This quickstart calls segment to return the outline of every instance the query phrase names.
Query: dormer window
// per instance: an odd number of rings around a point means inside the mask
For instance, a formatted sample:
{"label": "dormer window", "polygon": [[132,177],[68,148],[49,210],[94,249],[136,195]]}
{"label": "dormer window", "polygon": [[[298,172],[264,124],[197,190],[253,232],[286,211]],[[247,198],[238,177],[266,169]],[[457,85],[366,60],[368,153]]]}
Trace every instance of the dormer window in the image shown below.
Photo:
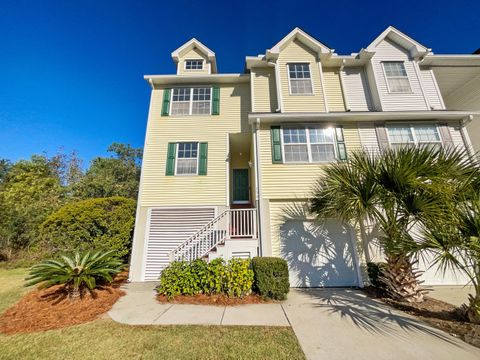
{"label": "dormer window", "polygon": [[382,62],[389,92],[394,93],[411,93],[411,87],[408,78],[406,70],[403,62]]}
{"label": "dormer window", "polygon": [[288,66],[288,70],[290,90],[290,94],[295,95],[313,95],[313,89],[311,77],[310,66],[308,63],[291,63],[286,66]]}
{"label": "dormer window", "polygon": [[203,68],[203,60],[201,59],[188,59],[186,60],[185,61],[185,70],[202,70]]}

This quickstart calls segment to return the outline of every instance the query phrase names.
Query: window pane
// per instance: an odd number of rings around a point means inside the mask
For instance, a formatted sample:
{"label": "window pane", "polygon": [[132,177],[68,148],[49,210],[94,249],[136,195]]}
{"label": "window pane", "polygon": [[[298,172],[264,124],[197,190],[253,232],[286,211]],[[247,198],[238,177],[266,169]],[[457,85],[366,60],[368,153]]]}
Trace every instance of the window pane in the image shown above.
{"label": "window pane", "polygon": [[307,145],[284,145],[285,161],[286,162],[308,162],[308,158]]}
{"label": "window pane", "polygon": [[197,172],[198,145],[198,143],[192,142],[188,142],[186,143],[178,143],[177,166],[177,174],[196,174]]}
{"label": "window pane", "polygon": [[403,62],[386,62],[384,63],[383,63],[386,75],[389,77],[394,76],[392,77],[401,76],[406,77],[407,75],[404,64]]}
{"label": "window pane", "polygon": [[188,70],[201,70],[203,67],[203,60],[186,60],[185,67]]}
{"label": "window pane", "polygon": [[420,143],[423,142],[437,142],[441,141],[438,133],[437,130],[436,126],[414,126],[415,136],[416,134],[417,139]]}
{"label": "window pane", "polygon": [[306,143],[306,132],[305,128],[284,128],[283,131],[283,137],[284,143],[288,144],[291,143]]}
{"label": "window pane", "polygon": [[312,162],[320,162],[331,161],[335,160],[334,144],[312,144],[311,147]]}
{"label": "window pane", "polygon": [[388,131],[390,138],[390,142],[393,143],[405,143],[414,142],[413,135],[412,135],[410,127],[388,127]]}
{"label": "window pane", "polygon": [[408,78],[388,78],[388,82],[389,86],[391,92],[411,92],[411,89],[410,84]]}
{"label": "window pane", "polygon": [[190,88],[174,88],[173,91],[173,95],[172,99],[174,102],[177,101],[189,101],[190,99]]}
{"label": "window pane", "polygon": [[288,66],[289,74],[291,79],[310,79],[310,73],[309,64],[303,63],[297,63],[295,64],[289,64]]}
{"label": "window pane", "polygon": [[177,164],[177,174],[196,174],[197,172],[197,159],[178,159]]}
{"label": "window pane", "polygon": [[198,102],[194,101],[192,105],[192,114],[196,115],[201,114],[209,115],[210,113],[210,101],[203,102],[205,101]]}
{"label": "window pane", "polygon": [[189,113],[189,102],[172,102],[171,113],[173,115],[188,115]]}
{"label": "window pane", "polygon": [[334,140],[333,135],[333,128],[309,128],[309,132],[310,142],[313,143],[333,143]]}

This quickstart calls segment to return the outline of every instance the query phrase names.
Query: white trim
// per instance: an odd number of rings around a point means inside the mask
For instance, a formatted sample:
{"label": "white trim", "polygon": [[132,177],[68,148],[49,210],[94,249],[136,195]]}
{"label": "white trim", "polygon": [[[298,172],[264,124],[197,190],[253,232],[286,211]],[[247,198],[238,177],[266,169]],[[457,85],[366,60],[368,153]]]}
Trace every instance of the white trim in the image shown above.
{"label": "white trim", "polygon": [[276,85],[277,97],[277,104],[279,108],[282,113],[284,112],[284,107],[282,91],[281,85],[280,66],[278,62],[278,60],[275,64]]}
{"label": "white trim", "polygon": [[141,277],[141,281],[145,281],[146,267],[146,263],[148,252],[149,237],[151,224],[151,219],[152,207],[149,207],[147,213],[147,220],[145,228],[144,241],[144,247],[142,256]]}
{"label": "white trim", "polygon": [[335,51],[329,48],[308,34],[302,30],[300,28],[296,27],[288,34],[281,40],[276,44],[269,50],[267,50],[267,54],[275,55],[279,53],[284,45],[288,43],[292,39],[297,39],[303,43],[307,42],[310,44],[305,44],[320,54],[326,53],[332,53]]}
{"label": "white trim", "polygon": [[[287,62],[286,65],[287,76],[289,89],[289,95],[292,96],[314,96],[315,94],[315,90],[313,84],[312,74],[311,67],[311,63],[309,62]],[[294,64],[307,64],[309,69],[310,78],[310,82],[312,91],[312,93],[292,93],[291,84],[291,79],[289,73],[289,66]],[[293,79],[296,80],[307,80],[304,78],[300,79]]]}
{"label": "white trim", "polygon": [[[408,50],[413,57],[418,57],[429,53],[431,49],[429,49],[424,46],[392,26],[389,26],[379,35],[367,46],[366,51],[370,52],[374,52],[379,43],[389,36],[390,34],[394,34],[397,38],[390,37],[391,40],[400,45],[407,50]],[[412,46],[407,47],[403,44],[399,43],[398,39],[400,39],[404,42],[410,43]]]}
{"label": "white trim", "polygon": [[329,108],[327,100],[327,96],[326,94],[324,81],[323,70],[322,66],[321,61],[317,61],[319,69],[320,77],[322,91],[324,103],[325,112],[329,113]]}
{"label": "white trim", "polygon": [[344,224],[347,226],[350,236],[351,243],[352,249],[352,261],[354,262],[354,266],[356,271],[357,285],[358,287],[363,288],[364,286],[361,267],[360,263],[359,253],[357,244],[358,240],[355,234],[355,232],[352,226]]}
{"label": "white trim", "polygon": [[254,84],[254,73],[252,70],[250,73],[250,80],[251,98],[251,111],[254,112],[255,112],[255,101]]}
{"label": "white trim", "polygon": [[425,103],[427,111],[428,110],[432,110],[431,106],[425,92],[425,89],[423,80],[420,69],[418,65],[417,61],[413,61],[413,65],[418,79]]}
{"label": "white trim", "polygon": [[[347,93],[343,76],[344,74],[344,67],[342,63],[341,69],[340,67],[339,74],[341,90],[343,97],[345,109],[345,111],[349,111],[350,109],[348,101],[348,97]],[[360,72],[360,80],[363,82],[362,76]],[[368,101],[366,98],[367,103],[366,104],[368,109]],[[364,89],[367,90],[369,89]]]}
{"label": "white trim", "polygon": [[[204,69],[205,59],[195,59],[189,58],[191,59],[185,59],[183,60],[184,68],[185,71],[203,71]],[[198,69],[187,69],[187,62],[190,61],[200,61],[202,65],[202,67]]]}
{"label": "white trim", "polygon": [[226,166],[226,199],[225,204],[228,208],[230,205],[230,195],[231,197],[230,190],[231,192],[230,185],[230,149],[229,134],[228,132],[225,134],[226,138]]}
{"label": "white trim", "polygon": [[[176,144],[175,164],[175,166],[174,176],[198,176],[199,168],[200,148],[200,142],[198,141],[177,141]],[[177,174],[178,160],[179,143],[196,143],[197,145],[197,156],[196,161],[197,159],[196,173],[194,174]],[[190,158],[188,159],[193,159],[191,158]]]}
{"label": "white trim", "polygon": [[[383,73],[387,87],[388,93],[391,94],[413,94],[413,91],[409,77],[405,65],[405,61],[399,60],[401,61],[380,61],[380,65],[383,71]],[[396,76],[388,77],[386,73],[384,65],[386,63],[400,63],[402,64],[406,74],[408,75],[405,76]],[[410,89],[410,91],[391,91],[388,79],[390,78],[395,79],[407,79]]]}

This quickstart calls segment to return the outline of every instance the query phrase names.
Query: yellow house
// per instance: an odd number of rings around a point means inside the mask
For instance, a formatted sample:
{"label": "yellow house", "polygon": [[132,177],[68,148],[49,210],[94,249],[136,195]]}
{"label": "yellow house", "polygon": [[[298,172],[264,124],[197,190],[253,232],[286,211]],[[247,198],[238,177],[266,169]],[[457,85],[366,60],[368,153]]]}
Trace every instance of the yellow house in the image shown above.
{"label": "yellow house", "polygon": [[[130,281],[154,281],[171,261],[179,259],[275,256],[285,258],[289,264],[291,285],[302,287],[333,286],[364,286],[362,270],[366,262],[376,255],[360,244],[354,230],[334,219],[320,226],[313,220],[306,206],[313,185],[325,166],[333,162],[346,160],[352,151],[362,149],[377,152],[385,148],[407,144],[431,143],[440,146],[451,145],[471,149],[465,123],[478,114],[469,110],[451,110],[446,107],[431,64],[435,57],[430,50],[390,26],[365,49],[351,55],[341,55],[297,27],[262,55],[246,57],[244,74],[218,74],[215,53],[195,38],[171,53],[177,68],[175,75],[145,75],[152,89],[145,143],[130,273]],[[423,275],[428,284],[435,278],[430,270]],[[464,282],[447,276],[444,283]]]}

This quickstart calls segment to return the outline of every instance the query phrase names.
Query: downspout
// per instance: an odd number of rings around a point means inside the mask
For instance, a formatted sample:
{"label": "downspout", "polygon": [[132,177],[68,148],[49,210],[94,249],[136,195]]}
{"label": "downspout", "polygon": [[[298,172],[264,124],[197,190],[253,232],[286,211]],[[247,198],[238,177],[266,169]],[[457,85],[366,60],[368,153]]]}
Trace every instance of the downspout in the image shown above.
{"label": "downspout", "polygon": [[345,84],[344,85],[343,74],[343,73],[345,62],[346,62],[344,58],[342,61],[342,65],[341,65],[339,74],[340,78],[340,84],[344,102],[345,110],[347,111],[351,111],[351,110],[348,105],[348,101]]}
{"label": "downspout", "polygon": [[257,218],[257,225],[259,237],[259,256],[262,256],[263,252],[263,242],[262,237],[263,229],[261,225],[261,198],[262,194],[260,186],[260,167],[259,144],[258,133],[260,126],[260,120],[258,117],[253,125],[252,123],[252,128],[254,136],[254,141],[255,173],[255,192],[256,196]]}
{"label": "downspout", "polygon": [[283,110],[283,99],[281,95],[281,86],[280,73],[279,69],[278,62],[270,62],[270,61],[267,63],[275,65],[275,81],[276,85],[277,101],[277,108],[274,112],[282,112]]}

